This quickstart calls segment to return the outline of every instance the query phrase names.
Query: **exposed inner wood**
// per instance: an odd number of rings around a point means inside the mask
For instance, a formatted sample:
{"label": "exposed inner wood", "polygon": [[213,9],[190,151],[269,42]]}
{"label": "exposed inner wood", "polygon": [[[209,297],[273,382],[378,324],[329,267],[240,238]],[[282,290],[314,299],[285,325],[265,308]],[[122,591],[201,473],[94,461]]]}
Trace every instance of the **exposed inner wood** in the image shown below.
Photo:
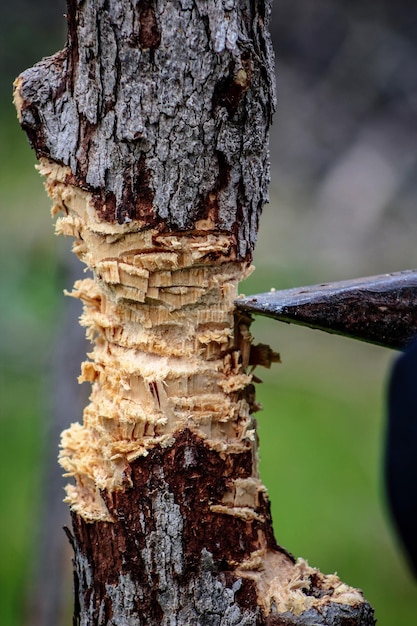
{"label": "exposed inner wood", "polygon": [[[68,503],[87,520],[111,520],[99,492],[123,488],[129,485],[129,464],[157,444],[166,447],[173,444],[176,432],[189,428],[207,440],[213,448],[226,452],[252,446],[254,441],[253,423],[245,391],[251,383],[251,376],[245,373],[248,362],[242,363],[242,354],[235,343],[233,302],[237,294],[237,283],[251,270],[247,263],[234,261],[229,237],[206,230],[183,234],[162,234],[153,229],[138,232],[134,222],[110,227],[98,221],[88,193],[61,182],[66,173],[44,163],[40,170],[48,176],[48,190],[55,202],[54,211],[63,210],[65,215],[57,220],[57,232],[76,237],[74,250],[93,272],[95,277],[78,281],[72,294],[84,302],[84,312],[81,320],[94,347],[82,369],[80,380],[92,383],[91,401],[84,414],[84,426],[74,425],[63,436],[61,462],[68,474],[76,477],[76,486],[68,487]],[[255,473],[250,484],[236,488],[233,506],[240,507],[239,500],[244,502],[244,515],[250,515],[261,484]],[[250,338],[246,325],[244,342],[249,346]],[[249,349],[243,351],[249,357]]]}
{"label": "exposed inner wood", "polygon": [[[253,413],[257,410],[249,364],[268,365],[279,357],[267,346],[251,347],[250,319],[233,315],[238,283],[252,270],[246,261],[237,260],[230,236],[216,230],[208,219],[189,232],[161,232],[154,228],[143,230],[133,221],[111,225],[98,219],[91,194],[69,183],[70,170],[43,158],[39,169],[46,178],[47,191],[53,199],[57,233],[75,237],[74,250],[94,275],[76,283],[72,295],[84,303],[81,320],[94,347],[82,367],[80,382],[90,382],[93,390],[81,424],[74,424],[63,433],[60,461],[67,474],[76,480],[67,487],[67,500],[74,514],[77,583],[84,598],[91,596],[92,563],[99,563],[104,580],[96,570],[93,585],[98,597],[107,598],[100,610],[106,612],[109,585],[113,584],[124,596],[127,583],[146,597],[148,581],[166,565],[147,541],[161,546],[170,536],[168,549],[178,548],[169,567],[176,571],[169,586],[177,586],[177,597],[190,595],[190,581],[204,578],[203,553],[208,555],[215,579],[219,571],[229,572],[223,583],[240,581],[233,594],[240,607],[245,607],[245,596],[255,593],[257,606],[265,614],[300,614],[332,605],[356,607],[365,603],[361,592],[343,584],[337,576],[325,576],[302,560],[296,561],[275,542],[266,491],[258,475],[256,433]],[[78,548],[79,543],[91,549],[87,561]],[[120,579],[122,569],[130,572],[129,581]],[[134,554],[139,564],[125,564]],[[133,540],[136,549],[126,547]],[[239,597],[240,584],[245,591]]]}

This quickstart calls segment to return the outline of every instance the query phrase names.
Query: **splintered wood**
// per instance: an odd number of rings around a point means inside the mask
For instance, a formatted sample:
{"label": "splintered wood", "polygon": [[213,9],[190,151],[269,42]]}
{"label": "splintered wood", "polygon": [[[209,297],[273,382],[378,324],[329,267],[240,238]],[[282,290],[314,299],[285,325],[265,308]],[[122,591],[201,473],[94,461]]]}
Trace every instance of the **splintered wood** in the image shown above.
{"label": "splintered wood", "polygon": [[[238,562],[229,557],[229,566],[245,585],[254,585],[258,603],[267,616],[272,609],[279,614],[303,615],[305,611],[333,610],[334,606],[358,607],[364,603],[361,592],[346,585],[336,576],[325,576],[301,559],[297,561],[276,545],[273,537],[266,491],[258,476],[256,438],[252,413],[257,410],[248,367],[251,363],[268,366],[280,357],[262,343],[251,350],[250,319],[233,317],[238,284],[253,268],[246,262],[236,260],[229,236],[212,231],[208,220],[191,232],[169,233],[155,229],[144,229],[140,223],[128,220],[122,225],[100,221],[88,192],[72,184],[70,170],[44,159],[38,169],[46,178],[46,188],[54,203],[52,213],[58,216],[55,232],[75,238],[73,250],[93,273],[93,277],[77,281],[71,294],[83,302],[81,321],[93,346],[78,380],[92,384],[91,401],[84,411],[83,424],[74,423],[62,435],[60,463],[75,483],[66,486],[67,500],[73,511],[91,527],[100,522],[118,523],[121,514],[112,494],[124,494],[133,487],[132,467],[139,485],[137,459],[143,458],[143,481],[147,471],[147,458],[171,448],[182,449],[180,442],[186,432],[195,438],[195,444],[184,449],[184,467],[186,471],[195,464],[194,454],[206,456],[212,451],[230,473],[219,502],[200,500],[205,524],[217,516],[232,516],[235,524],[243,524],[235,540],[245,537],[249,556]],[[226,462],[230,455],[235,458],[247,458],[247,468],[237,471]],[[258,529],[253,538],[246,531],[253,523]],[[198,479],[195,473],[195,489],[199,492]],[[161,466],[163,476],[168,468]]]}
{"label": "splintered wood", "polygon": [[[88,193],[65,183],[66,170],[44,161],[39,169],[47,178],[47,189],[54,201],[53,213],[64,212],[55,225],[57,233],[75,237],[74,251],[96,276],[76,282],[72,295],[81,300],[84,306],[81,322],[94,346],[88,361],[83,364],[80,382],[87,381],[92,384],[90,403],[85,410],[83,425],[74,424],[63,434],[60,461],[69,476],[75,476],[76,484],[67,486],[67,500],[74,510],[88,520],[111,520],[99,491],[124,488],[130,484],[129,464],[157,444],[171,446],[177,432],[187,427],[200,435],[215,449],[226,452],[253,444],[254,433],[249,403],[242,392],[251,384],[251,377],[246,371],[250,351],[236,347],[233,308],[238,282],[252,270],[247,263],[233,260],[229,236],[202,230],[184,234],[165,234],[152,229],[139,231],[137,224],[109,225],[98,221]],[[226,502],[224,508],[245,516],[256,515],[253,511],[258,489],[264,489],[255,475],[234,490],[233,502]],[[251,343],[247,327],[239,333],[242,343]]]}

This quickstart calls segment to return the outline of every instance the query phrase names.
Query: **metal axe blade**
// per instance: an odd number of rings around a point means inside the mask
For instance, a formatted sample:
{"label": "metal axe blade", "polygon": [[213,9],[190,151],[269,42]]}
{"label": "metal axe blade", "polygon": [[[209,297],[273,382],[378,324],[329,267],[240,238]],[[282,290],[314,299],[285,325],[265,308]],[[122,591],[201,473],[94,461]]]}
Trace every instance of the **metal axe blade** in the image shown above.
{"label": "metal axe blade", "polygon": [[235,304],[237,310],[246,313],[264,315],[284,322],[297,324],[399,350],[403,350],[417,334],[417,269],[397,272],[356,279],[274,291],[236,299]]}

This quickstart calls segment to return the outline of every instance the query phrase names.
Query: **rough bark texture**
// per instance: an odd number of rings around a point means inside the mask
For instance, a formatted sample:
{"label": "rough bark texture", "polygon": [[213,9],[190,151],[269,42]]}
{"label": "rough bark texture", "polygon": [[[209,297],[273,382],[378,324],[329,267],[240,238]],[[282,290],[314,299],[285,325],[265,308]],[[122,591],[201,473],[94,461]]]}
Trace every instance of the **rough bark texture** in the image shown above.
{"label": "rough bark texture", "polygon": [[210,219],[218,228],[234,234],[238,255],[246,257],[254,246],[260,212],[266,200],[269,174],[267,133],[275,101],[273,59],[268,31],[263,24],[270,18],[263,3],[241,2],[238,8],[236,1],[182,0],[171,2],[160,0],[136,2],[100,0],[83,2],[68,0],[69,37],[66,50],[28,70],[21,76],[21,122],[38,156],[45,156],[70,167],[74,183],[93,192],[94,204],[100,216],[107,222],[137,220],[147,227],[154,226],[180,230],[193,229],[199,220]]}
{"label": "rough bark texture", "polygon": [[278,357],[266,346],[251,346],[250,318],[233,315],[238,282],[248,274],[261,209],[268,196],[268,129],[274,105],[273,59],[268,32],[269,2],[184,0],[180,1],[68,0],[69,37],[66,49],[22,74],[16,81],[15,98],[20,120],[39,158],[57,218],[56,232],[75,237],[74,251],[93,272],[93,277],[77,282],[72,296],[82,299],[84,311],[81,321],[94,345],[79,379],[92,383],[92,391],[82,424],[73,424],[62,436],[61,464],[76,481],[67,487],[67,500],[73,512],[73,533],[68,532],[75,552],[76,625],[200,625],[373,624],[372,611],[360,592],[343,584],[336,576],[324,576],[278,546],[273,536],[268,499],[257,470],[257,441],[253,414],[257,409],[250,366],[268,365]]}

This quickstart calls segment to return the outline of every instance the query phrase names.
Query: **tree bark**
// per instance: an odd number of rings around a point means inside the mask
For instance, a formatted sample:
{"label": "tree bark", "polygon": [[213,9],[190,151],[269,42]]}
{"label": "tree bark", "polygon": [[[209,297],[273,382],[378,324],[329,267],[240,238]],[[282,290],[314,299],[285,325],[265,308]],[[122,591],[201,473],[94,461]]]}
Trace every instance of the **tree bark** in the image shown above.
{"label": "tree bark", "polygon": [[75,237],[74,250],[94,275],[76,283],[72,295],[84,301],[82,321],[94,346],[79,378],[92,384],[90,403],[84,411],[83,424],[73,424],[62,436],[60,463],[75,482],[67,487],[67,502],[71,505],[73,530],[68,533],[74,549],[75,625],[214,624],[224,625],[374,624],[373,613],[360,592],[290,556],[274,539],[267,495],[258,475],[256,430],[253,414],[257,409],[250,366],[269,365],[277,356],[266,346],[251,346],[250,319],[233,315],[238,282],[249,273],[260,213],[266,200],[269,177],[268,130],[275,104],[273,56],[268,30],[270,1],[148,0],[68,0],[68,39],[66,49],[23,73],[15,82],[15,96],[20,122],[37,154],[57,218],[56,232]]}

